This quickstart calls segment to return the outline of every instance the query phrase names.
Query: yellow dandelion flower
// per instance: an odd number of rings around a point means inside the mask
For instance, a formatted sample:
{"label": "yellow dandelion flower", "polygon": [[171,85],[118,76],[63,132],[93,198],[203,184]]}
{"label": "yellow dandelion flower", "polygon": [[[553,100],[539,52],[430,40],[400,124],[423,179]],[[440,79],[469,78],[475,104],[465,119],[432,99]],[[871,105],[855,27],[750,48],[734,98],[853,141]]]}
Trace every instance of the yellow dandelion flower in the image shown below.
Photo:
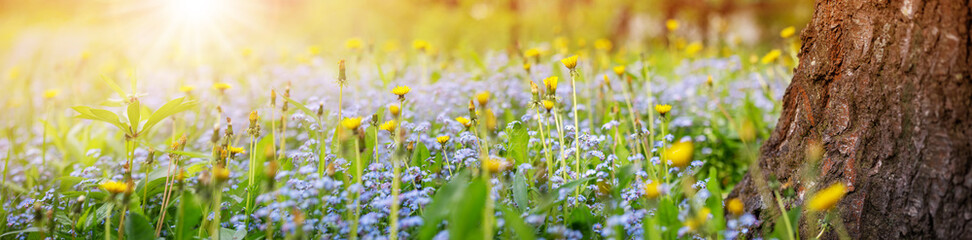
{"label": "yellow dandelion flower", "polygon": [[650,199],[653,199],[658,197],[662,194],[661,193],[660,185],[657,180],[654,180],[650,183],[646,183],[644,188],[645,196]]}
{"label": "yellow dandelion flower", "polygon": [[780,31],[780,36],[785,39],[785,38],[789,38],[794,35],[796,30],[795,27],[791,26],[787,27]]}
{"label": "yellow dandelion flower", "polygon": [[842,183],[834,183],[828,187],[816,193],[809,201],[807,205],[808,209],[812,211],[825,211],[833,208],[843,197],[847,191],[846,186]]}
{"label": "yellow dandelion flower", "polygon": [[490,92],[486,91],[482,91],[476,94],[476,99],[480,106],[485,106],[488,102],[490,98]]}
{"label": "yellow dandelion flower", "polygon": [[741,215],[744,211],[744,205],[742,201],[738,198],[731,198],[726,204],[726,206],[729,212],[737,216]]}
{"label": "yellow dandelion flower", "polygon": [[309,55],[314,56],[315,56],[321,53],[322,49],[320,46],[316,45],[312,45],[308,47],[307,52]]}
{"label": "yellow dandelion flower", "polygon": [[394,120],[390,120],[383,123],[379,126],[379,129],[382,130],[390,132],[394,132],[397,127],[397,122]]}
{"label": "yellow dandelion flower", "polygon": [[688,166],[692,160],[694,149],[694,147],[691,141],[681,141],[676,143],[675,143],[664,151],[664,155],[665,159],[671,161],[673,167],[684,168]]}
{"label": "yellow dandelion flower", "polygon": [[212,88],[219,91],[224,91],[228,90],[232,88],[232,85],[228,83],[219,82],[212,84]]}
{"label": "yellow dandelion flower", "polygon": [[670,31],[676,31],[679,27],[680,24],[678,20],[672,19],[670,19],[666,21],[666,28]]}
{"label": "yellow dandelion flower", "polygon": [[361,117],[354,117],[350,118],[346,118],[341,121],[341,125],[348,129],[353,130],[357,129],[361,125],[362,119]]}
{"label": "yellow dandelion flower", "polygon": [[450,140],[450,137],[446,135],[441,135],[443,136],[438,136],[436,139],[438,143],[443,144],[444,144]]}
{"label": "yellow dandelion flower", "polygon": [[244,57],[248,57],[252,55],[252,49],[248,48],[243,48],[241,51],[241,55]]}
{"label": "yellow dandelion flower", "polygon": [[492,158],[488,158],[484,163],[487,170],[493,173],[496,173],[502,171],[506,168],[506,162],[500,159]]}
{"label": "yellow dandelion flower", "polygon": [[531,70],[532,66],[530,63],[526,63],[524,64],[523,65],[523,69],[528,72]]}
{"label": "yellow dandelion flower", "polygon": [[618,75],[620,76],[624,74],[626,69],[624,65],[621,65],[613,67],[613,71]]}
{"label": "yellow dandelion flower", "polygon": [[61,90],[59,89],[47,89],[43,94],[43,98],[46,99],[51,99],[56,97],[60,94]]}
{"label": "yellow dandelion flower", "polygon": [[760,61],[764,64],[768,64],[774,62],[781,56],[782,52],[778,49],[774,49],[762,57]]}
{"label": "yellow dandelion flower", "polygon": [[693,56],[702,51],[704,47],[701,42],[696,41],[686,46],[685,51],[686,55],[691,56]]}
{"label": "yellow dandelion flower", "polygon": [[577,55],[573,55],[573,56],[568,57],[561,60],[565,67],[571,70],[573,70],[577,65],[578,56]]}
{"label": "yellow dandelion flower", "polygon": [[393,104],[389,106],[389,111],[392,115],[396,117],[399,116],[401,110],[398,104]]}
{"label": "yellow dandelion flower", "polygon": [[654,108],[658,113],[664,115],[671,111],[672,107],[671,105],[665,104],[661,104],[663,105],[656,104]]}
{"label": "yellow dandelion flower", "polygon": [[555,76],[550,76],[552,77],[545,78],[543,81],[544,85],[546,86],[548,90],[551,94],[555,93],[557,88],[559,77]]}
{"label": "yellow dandelion flower", "polygon": [[539,49],[537,48],[530,48],[524,52],[524,56],[527,58],[535,58],[539,57],[541,53]]}
{"label": "yellow dandelion flower", "polygon": [[542,103],[543,107],[549,112],[555,105],[555,103],[553,101],[549,100],[543,100]]}
{"label": "yellow dandelion flower", "polygon": [[392,93],[399,96],[401,98],[405,97],[403,96],[410,92],[411,89],[407,86],[398,86],[392,89]]}
{"label": "yellow dandelion flower", "polygon": [[179,87],[179,91],[184,93],[188,93],[194,91],[196,87],[192,85],[184,85]]}
{"label": "yellow dandelion flower", "polygon": [[461,124],[465,127],[467,127],[467,128],[471,126],[471,120],[465,117],[457,117],[455,120]]}
{"label": "yellow dandelion flower", "polygon": [[213,174],[217,182],[223,182],[229,179],[230,173],[230,171],[226,168],[217,166],[217,167],[213,169]]}
{"label": "yellow dandelion flower", "polygon": [[236,147],[230,146],[229,148],[229,152],[233,154],[241,154],[245,153],[245,149],[241,147]]}
{"label": "yellow dandelion flower", "polygon": [[413,48],[420,51],[425,52],[429,50],[430,46],[431,46],[429,42],[422,40],[414,40],[412,43]]}
{"label": "yellow dandelion flower", "polygon": [[359,38],[350,38],[352,39],[348,39],[345,43],[345,47],[351,50],[357,50],[362,49],[364,44],[362,40]]}
{"label": "yellow dandelion flower", "polygon": [[608,39],[602,39],[596,39],[594,43],[595,49],[606,51],[612,50],[613,46],[612,42]]}
{"label": "yellow dandelion flower", "polygon": [[116,181],[108,181],[101,183],[99,186],[106,191],[112,194],[116,194],[128,192],[129,188],[128,184]]}

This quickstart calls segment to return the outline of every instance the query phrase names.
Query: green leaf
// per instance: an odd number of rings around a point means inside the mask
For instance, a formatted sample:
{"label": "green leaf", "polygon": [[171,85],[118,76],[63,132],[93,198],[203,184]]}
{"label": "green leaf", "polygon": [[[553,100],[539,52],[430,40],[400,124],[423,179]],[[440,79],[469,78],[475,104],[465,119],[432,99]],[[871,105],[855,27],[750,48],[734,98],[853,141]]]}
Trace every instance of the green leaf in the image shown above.
{"label": "green leaf", "polygon": [[678,218],[678,209],[676,203],[668,197],[663,197],[659,203],[658,209],[656,213],[656,222],[661,226],[666,227],[666,230],[662,231],[663,239],[675,239],[677,236],[677,231],[680,227],[681,223]]}
{"label": "green leaf", "polygon": [[14,236],[24,233],[30,233],[39,232],[40,230],[39,228],[35,227],[32,227],[21,230],[8,232],[7,232],[1,235],[0,234],[0,238],[4,239],[8,239],[4,237],[13,235]]}
{"label": "green leaf", "polygon": [[419,166],[425,168],[429,163],[428,159],[430,158],[430,152],[424,144],[420,142],[416,142],[416,143],[412,152],[412,156],[411,160],[412,166]]}
{"label": "green leaf", "polygon": [[86,119],[105,122],[111,124],[115,126],[126,133],[130,131],[125,124],[121,123],[118,116],[113,112],[101,109],[97,109],[84,106],[76,106],[71,108],[80,114],[77,118]]}
{"label": "green leaf", "polygon": [[[140,102],[136,100],[128,105],[127,112],[129,121],[129,125],[133,127],[133,128],[137,128],[139,125],[141,118],[140,120],[141,107]],[[133,129],[133,131],[137,131],[137,129]]]}
{"label": "green leaf", "polygon": [[514,201],[520,211],[528,211],[529,207],[528,188],[525,177],[526,173],[518,170],[514,178],[513,186],[513,195]]}
{"label": "green leaf", "polygon": [[135,240],[150,240],[154,239],[154,229],[148,219],[144,216],[140,214],[132,213],[126,218],[125,225],[126,239]]}
{"label": "green leaf", "polygon": [[114,91],[122,98],[127,98],[127,93],[118,85],[113,80],[108,77],[102,74],[101,78],[103,82],[107,85]]}
{"label": "green leaf", "polygon": [[172,115],[189,109],[195,106],[196,102],[191,100],[189,101],[185,101],[185,97],[181,97],[169,101],[150,115],[147,121],[143,126],[139,133],[143,133],[150,130],[156,124],[168,117]]}
{"label": "green leaf", "polygon": [[524,222],[519,212],[513,209],[503,205],[498,205],[498,208],[503,211],[503,215],[505,220],[505,225],[509,227],[516,236],[516,239],[527,240],[532,240],[536,238],[534,234],[535,230]]}
{"label": "green leaf", "polygon": [[245,237],[247,232],[244,230],[235,230],[226,228],[222,228],[221,227],[219,236],[220,240],[241,240]]}
{"label": "green leaf", "polygon": [[303,104],[294,100],[293,99],[286,96],[280,96],[283,98],[288,102],[296,107],[305,113],[305,115],[310,116],[317,116],[317,112],[314,111],[308,108]]}
{"label": "green leaf", "polygon": [[453,204],[454,209],[449,220],[449,234],[451,239],[460,239],[469,240],[482,239],[483,235],[482,223],[484,216],[484,211],[487,199],[486,182],[481,178],[476,178],[470,183],[465,192],[459,201]]}
{"label": "green leaf", "polygon": [[710,225],[715,232],[722,231],[725,227],[725,223],[723,205],[723,194],[718,180],[716,168],[709,168],[709,178],[707,184],[707,188],[710,193],[710,197],[706,200],[706,204],[713,215],[713,219]]}
{"label": "green leaf", "polygon": [[175,216],[177,221],[176,228],[177,226],[176,234],[182,233],[180,239],[192,239],[193,235],[195,235],[195,229],[202,219],[202,210],[198,202],[194,196],[190,191],[184,191],[180,200],[182,207],[181,205],[182,216]]}
{"label": "green leaf", "polygon": [[543,212],[547,210],[556,204],[564,200],[558,200],[560,192],[572,192],[574,189],[582,184],[594,179],[596,178],[590,177],[586,178],[578,179],[565,184],[553,191],[546,197],[542,204],[535,208],[530,211],[531,214],[538,214]]}
{"label": "green leaf", "polygon": [[513,159],[515,163],[515,166],[525,163],[529,162],[528,148],[529,142],[529,136],[526,129],[522,124],[518,122],[514,122],[511,126],[506,129],[509,136],[509,147],[510,155]]}
{"label": "green leaf", "polygon": [[438,226],[449,214],[454,204],[464,193],[467,186],[469,176],[468,171],[464,170],[455,175],[451,180],[438,190],[434,195],[431,202],[426,207],[423,216],[423,224],[419,231],[418,239],[428,240],[433,238],[437,232]]}

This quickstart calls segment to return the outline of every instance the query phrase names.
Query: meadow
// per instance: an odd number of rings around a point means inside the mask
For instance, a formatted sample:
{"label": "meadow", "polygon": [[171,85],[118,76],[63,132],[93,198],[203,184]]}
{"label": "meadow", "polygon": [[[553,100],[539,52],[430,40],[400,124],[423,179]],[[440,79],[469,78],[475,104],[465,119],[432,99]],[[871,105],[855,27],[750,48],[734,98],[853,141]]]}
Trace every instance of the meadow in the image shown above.
{"label": "meadow", "polygon": [[[748,236],[788,239],[801,236],[794,230],[802,209],[825,214],[845,192],[840,185],[824,190],[802,207],[794,207],[770,233],[749,233],[758,220],[740,200],[726,196],[757,158],[760,142],[769,137],[780,113],[782,96],[791,78],[799,43],[794,28],[776,29],[770,48],[741,46],[725,40],[709,45],[683,36],[677,19],[666,22],[667,40],[632,49],[603,38],[559,37],[528,42],[506,49],[480,50],[440,47],[440,42],[423,40],[350,38],[339,44],[290,46],[289,51],[266,47],[234,49],[234,65],[186,68],[182,65],[164,61],[151,68],[117,66],[114,56],[85,51],[53,69],[23,64],[8,69],[5,76],[11,92],[4,100],[0,204],[0,239],[582,239],[731,239]],[[90,81],[67,81],[38,87],[31,79],[71,78],[74,74],[92,76]],[[771,191],[777,202],[796,194],[791,191]],[[840,228],[823,221],[821,230]],[[766,180],[773,190],[783,183]]]}

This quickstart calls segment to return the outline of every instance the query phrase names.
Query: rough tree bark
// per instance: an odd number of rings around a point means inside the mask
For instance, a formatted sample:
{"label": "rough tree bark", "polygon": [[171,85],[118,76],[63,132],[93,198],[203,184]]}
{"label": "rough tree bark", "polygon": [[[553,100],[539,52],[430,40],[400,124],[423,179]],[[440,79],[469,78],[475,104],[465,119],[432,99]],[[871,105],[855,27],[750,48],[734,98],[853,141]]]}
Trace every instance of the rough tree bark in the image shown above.
{"label": "rough tree bark", "polygon": [[[835,182],[844,182],[850,191],[837,205],[851,238],[878,239],[972,239],[972,109],[972,58],[970,32],[972,25],[972,0],[825,0],[816,2],[816,9],[809,24],[802,32],[803,45],[799,53],[800,63],[783,99],[783,111],[776,128],[761,148],[758,165],[765,179],[776,178],[795,187],[797,197],[784,203],[788,208],[800,204],[816,190]],[[747,174],[729,196],[743,199],[748,212],[755,213],[760,221],[754,235],[773,224],[775,200],[761,198],[757,178]],[[814,141],[822,143],[824,155],[820,161],[809,164],[805,159],[806,149]],[[801,169],[808,169],[816,175],[813,181],[800,182]],[[829,229],[826,238],[836,237]],[[802,236],[814,234],[801,231]]]}

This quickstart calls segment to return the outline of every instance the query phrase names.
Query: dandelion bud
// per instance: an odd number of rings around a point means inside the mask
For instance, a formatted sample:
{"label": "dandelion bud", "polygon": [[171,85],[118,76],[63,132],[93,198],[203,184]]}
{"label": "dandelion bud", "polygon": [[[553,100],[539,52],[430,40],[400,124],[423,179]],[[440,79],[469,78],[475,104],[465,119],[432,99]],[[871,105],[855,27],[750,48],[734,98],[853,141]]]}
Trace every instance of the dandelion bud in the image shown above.
{"label": "dandelion bud", "polygon": [[342,86],[346,85],[347,81],[346,70],[345,63],[345,59],[344,61],[343,59],[339,61],[339,72],[338,81],[341,86]]}
{"label": "dandelion bud", "polygon": [[154,163],[156,152],[154,149],[149,149],[149,152],[145,162],[146,165],[150,165],[153,163]]}
{"label": "dandelion bud", "polygon": [[211,138],[211,142],[214,144],[218,142],[220,139],[220,133],[219,135],[220,130],[220,126],[217,122],[217,124],[214,124],[213,131]]}
{"label": "dandelion bud", "polygon": [[415,141],[414,143],[414,141],[410,141],[406,147],[407,151],[411,152],[412,150],[413,152],[414,146]]}
{"label": "dandelion bud", "polygon": [[317,111],[317,115],[318,117],[322,117],[323,115],[323,103],[319,104]]}
{"label": "dandelion bud", "polygon": [[249,113],[249,117],[250,125],[253,126],[257,124],[258,117],[258,113],[255,109],[254,111],[251,111],[250,115]]}
{"label": "dandelion bud", "polygon": [[[289,98],[290,96],[290,83],[288,82],[285,88],[285,91],[283,95],[284,98]],[[288,111],[288,101],[284,101],[281,109],[283,113]]]}
{"label": "dandelion bud", "polygon": [[608,78],[607,74],[604,74],[603,77],[604,83],[609,90],[611,87],[611,83],[610,78]]}
{"label": "dandelion bud", "polygon": [[708,75],[706,83],[707,86],[712,87],[713,85],[713,80],[711,75]]}
{"label": "dandelion bud", "polygon": [[535,96],[537,96],[539,93],[539,87],[532,81],[530,81],[531,89],[531,93]]}
{"label": "dandelion bud", "polygon": [[523,63],[523,68],[528,74],[531,70],[532,66],[530,63],[526,63],[524,65]]}
{"label": "dandelion bud", "polygon": [[275,107],[276,105],[276,94],[275,90],[271,89],[270,105],[271,107]]}
{"label": "dandelion bud", "polygon": [[476,111],[476,108],[473,101],[474,100],[470,100],[468,105],[468,109],[470,113],[470,114],[474,116]]}

